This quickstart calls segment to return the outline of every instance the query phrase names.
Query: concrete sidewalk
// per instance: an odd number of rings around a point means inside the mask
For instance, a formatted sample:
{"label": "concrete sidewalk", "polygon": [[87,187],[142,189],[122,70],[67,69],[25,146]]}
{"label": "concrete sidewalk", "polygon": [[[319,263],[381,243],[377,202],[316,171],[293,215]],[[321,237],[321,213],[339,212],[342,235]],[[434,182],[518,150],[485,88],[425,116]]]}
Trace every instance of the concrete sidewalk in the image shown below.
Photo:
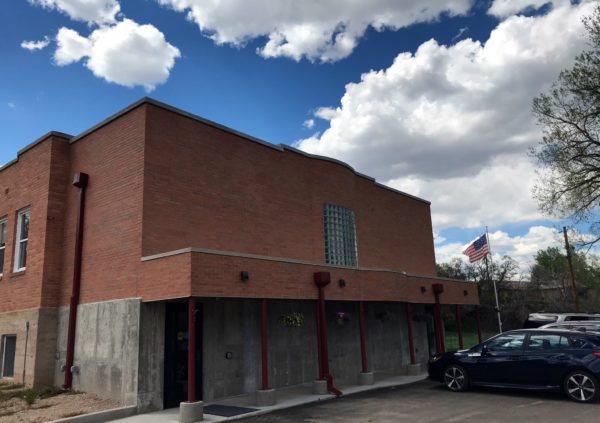
{"label": "concrete sidewalk", "polygon": [[[236,420],[268,413],[277,410],[333,399],[335,395],[318,395],[312,394],[312,384],[308,383],[280,389],[276,391],[277,402],[274,406],[258,407],[254,405],[255,397],[251,394],[232,397],[209,403],[204,405],[216,404],[255,408],[257,411],[230,417],[223,417],[204,413],[204,422],[222,422]],[[343,396],[369,391],[414,383],[427,378],[426,374],[411,376],[389,373],[375,373],[375,384],[364,386],[356,385],[336,386],[343,392]],[[165,410],[138,415],[112,421],[122,423],[178,423],[179,407]]]}

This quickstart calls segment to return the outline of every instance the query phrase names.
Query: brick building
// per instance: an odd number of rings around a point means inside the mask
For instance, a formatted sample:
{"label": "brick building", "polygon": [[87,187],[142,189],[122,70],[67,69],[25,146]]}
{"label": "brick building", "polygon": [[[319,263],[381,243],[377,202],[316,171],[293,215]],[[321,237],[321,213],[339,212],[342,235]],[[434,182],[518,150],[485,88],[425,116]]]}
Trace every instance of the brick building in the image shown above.
{"label": "brick building", "polygon": [[309,155],[288,146],[267,143],[149,99],[143,99],[76,137],[52,131],[19,152],[17,158],[0,169],[0,323],[1,349],[0,376],[37,385],[67,385],[123,401],[145,410],[173,406],[196,390],[195,397],[207,400],[328,378],[330,389],[336,381],[353,381],[360,372],[396,370],[427,360],[432,350],[443,348],[435,304],[477,305],[478,296],[475,284],[436,278],[429,202],[381,185],[337,160]]}

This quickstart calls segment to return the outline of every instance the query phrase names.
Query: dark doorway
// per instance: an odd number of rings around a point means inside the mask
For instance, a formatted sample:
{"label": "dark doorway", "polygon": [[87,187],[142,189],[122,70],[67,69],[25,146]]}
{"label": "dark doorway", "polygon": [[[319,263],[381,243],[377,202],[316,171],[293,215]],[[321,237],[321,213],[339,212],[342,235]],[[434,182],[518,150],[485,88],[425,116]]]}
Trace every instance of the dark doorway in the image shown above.
{"label": "dark doorway", "polygon": [[1,377],[14,377],[14,369],[16,346],[16,335],[5,335],[3,338],[3,343],[2,347],[3,355],[2,360]]}
{"label": "dark doorway", "polygon": [[[166,303],[165,335],[164,388],[164,408],[178,407],[181,402],[187,401],[188,397],[187,383],[188,379],[188,302]],[[196,308],[196,400],[202,400],[202,305],[197,303]]]}

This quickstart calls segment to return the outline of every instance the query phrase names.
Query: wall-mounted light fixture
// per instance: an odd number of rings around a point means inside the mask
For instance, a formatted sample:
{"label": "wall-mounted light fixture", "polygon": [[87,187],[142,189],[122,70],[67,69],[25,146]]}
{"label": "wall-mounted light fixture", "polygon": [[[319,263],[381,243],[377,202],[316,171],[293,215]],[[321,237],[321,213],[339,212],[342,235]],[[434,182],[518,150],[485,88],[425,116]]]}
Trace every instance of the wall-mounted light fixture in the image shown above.
{"label": "wall-mounted light fixture", "polygon": [[344,279],[340,279],[338,282],[338,284],[340,288],[344,288],[346,285],[346,281]]}
{"label": "wall-mounted light fixture", "polygon": [[464,290],[463,293],[464,296],[468,296],[468,290]]}
{"label": "wall-mounted light fixture", "polygon": [[421,287],[420,289],[422,294],[424,294],[426,291],[427,290],[425,286],[421,286]]}
{"label": "wall-mounted light fixture", "polygon": [[249,272],[247,271],[241,271],[240,274],[240,278],[242,282],[247,282],[249,279]]}

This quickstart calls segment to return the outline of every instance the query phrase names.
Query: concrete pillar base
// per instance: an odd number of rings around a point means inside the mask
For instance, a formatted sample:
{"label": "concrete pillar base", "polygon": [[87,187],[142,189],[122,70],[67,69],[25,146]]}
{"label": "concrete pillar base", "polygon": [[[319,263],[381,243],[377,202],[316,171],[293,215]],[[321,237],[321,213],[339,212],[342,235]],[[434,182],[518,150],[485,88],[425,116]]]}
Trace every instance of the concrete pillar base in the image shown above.
{"label": "concrete pillar base", "polygon": [[373,385],[374,383],[374,373],[372,372],[360,372],[358,375],[358,384],[361,385]]}
{"label": "concrete pillar base", "polygon": [[313,394],[320,395],[324,395],[328,394],[327,385],[327,381],[325,380],[314,380],[313,383]]}
{"label": "concrete pillar base", "polygon": [[192,402],[194,403],[184,402],[180,402],[179,419],[179,423],[194,423],[199,422],[203,420],[203,401]]}
{"label": "concrete pillar base", "polygon": [[275,389],[268,389],[266,390],[257,390],[256,395],[256,405],[260,407],[276,405],[276,398]]}
{"label": "concrete pillar base", "polygon": [[421,364],[417,363],[418,364],[411,364],[407,365],[407,375],[413,376],[420,375],[422,372],[422,368]]}

